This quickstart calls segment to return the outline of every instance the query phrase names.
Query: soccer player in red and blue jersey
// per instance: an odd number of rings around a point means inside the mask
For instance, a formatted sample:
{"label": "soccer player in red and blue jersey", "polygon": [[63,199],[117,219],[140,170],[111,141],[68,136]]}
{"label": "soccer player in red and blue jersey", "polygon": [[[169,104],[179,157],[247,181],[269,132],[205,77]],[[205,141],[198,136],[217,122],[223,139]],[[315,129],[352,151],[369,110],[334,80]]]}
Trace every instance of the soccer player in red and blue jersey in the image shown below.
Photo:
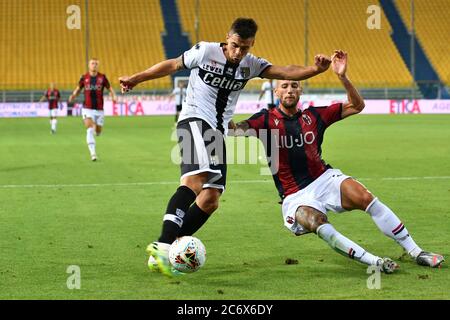
{"label": "soccer player in red and blue jersey", "polygon": [[437,268],[445,259],[440,255],[423,251],[415,242],[402,222],[391,210],[356,180],[331,167],[321,157],[321,147],[326,129],[334,123],[362,111],[365,103],[357,90],[346,76],[347,62],[347,53],[337,50],[332,57],[332,68],[345,88],[348,96],[348,103],[338,103],[323,107],[310,107],[302,111],[297,108],[301,92],[301,87],[299,81],[279,80],[275,92],[281,101],[279,107],[272,110],[262,110],[248,119],[235,125],[235,135],[256,135],[265,145],[268,162],[272,172],[274,181],[282,200],[282,210],[285,226],[296,235],[314,232],[340,254],[365,264],[377,266],[386,273],[391,273],[399,266],[389,258],[382,258],[370,253],[357,244],[340,233],[328,222],[326,211],[342,212],[357,209],[367,212],[381,231],[401,245],[418,264]]}
{"label": "soccer player in red and blue jersey", "polygon": [[82,111],[82,115],[87,132],[86,138],[92,161],[97,161],[96,146],[94,131],[98,137],[101,134],[104,123],[104,107],[103,92],[105,88],[109,90],[112,100],[115,101],[116,97],[114,91],[109,82],[106,76],[98,71],[99,63],[98,59],[94,58],[89,61],[89,70],[86,74],[82,75],[75,90],[69,98],[69,103],[73,102],[78,94],[84,89],[84,99]]}
{"label": "soccer player in red and blue jersey", "polygon": [[49,104],[48,106],[49,110],[51,129],[51,134],[55,134],[56,133],[57,123],[57,113],[59,101],[61,96],[59,90],[56,88],[54,83],[51,83],[49,87],[42,97],[41,96],[40,102],[47,100]]}

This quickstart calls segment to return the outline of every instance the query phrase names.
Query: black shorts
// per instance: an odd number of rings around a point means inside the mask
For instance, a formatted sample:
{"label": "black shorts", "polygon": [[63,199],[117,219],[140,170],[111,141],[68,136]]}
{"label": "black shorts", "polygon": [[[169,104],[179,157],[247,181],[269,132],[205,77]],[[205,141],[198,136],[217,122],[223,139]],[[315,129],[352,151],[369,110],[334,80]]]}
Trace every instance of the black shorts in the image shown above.
{"label": "black shorts", "polygon": [[182,105],[181,104],[177,105],[179,104],[176,105],[176,110],[177,112],[181,112],[182,110]]}
{"label": "black shorts", "polygon": [[226,149],[224,135],[218,130],[212,129],[210,125],[202,119],[194,118],[188,118],[177,123],[177,134],[181,157],[181,178],[186,176],[193,175],[205,172],[209,172],[207,181],[203,187],[206,188],[216,188],[222,191],[225,190],[227,165],[226,164]]}

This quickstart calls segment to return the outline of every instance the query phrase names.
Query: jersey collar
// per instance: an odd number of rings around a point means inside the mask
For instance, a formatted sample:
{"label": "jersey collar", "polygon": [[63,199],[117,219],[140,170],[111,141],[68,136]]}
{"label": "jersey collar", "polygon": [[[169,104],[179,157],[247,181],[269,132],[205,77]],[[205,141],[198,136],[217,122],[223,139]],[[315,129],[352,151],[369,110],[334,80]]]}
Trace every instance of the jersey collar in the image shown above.
{"label": "jersey collar", "polygon": [[297,119],[301,116],[302,112],[299,108],[296,114],[292,115],[293,116],[288,115],[282,111],[280,107],[278,107],[275,109],[277,113],[278,112],[279,115],[287,119]]}

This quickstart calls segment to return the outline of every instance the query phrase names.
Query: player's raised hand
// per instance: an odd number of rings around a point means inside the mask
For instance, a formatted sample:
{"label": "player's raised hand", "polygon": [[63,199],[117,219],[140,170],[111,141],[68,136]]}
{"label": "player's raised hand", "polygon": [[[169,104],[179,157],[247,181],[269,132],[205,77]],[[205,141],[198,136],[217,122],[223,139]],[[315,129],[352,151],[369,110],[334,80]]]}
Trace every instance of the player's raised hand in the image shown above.
{"label": "player's raised hand", "polygon": [[332,70],[340,77],[344,77],[346,74],[348,57],[347,53],[341,50],[335,50],[333,55],[331,59],[332,59]]}
{"label": "player's raised hand", "polygon": [[119,78],[119,82],[121,87],[121,93],[123,94],[128,92],[131,91],[136,84],[131,79],[131,77],[125,76]]}
{"label": "player's raised hand", "polygon": [[314,62],[320,72],[322,72],[326,71],[329,67],[331,63],[331,61],[330,57],[327,56],[322,54],[319,54],[314,57]]}

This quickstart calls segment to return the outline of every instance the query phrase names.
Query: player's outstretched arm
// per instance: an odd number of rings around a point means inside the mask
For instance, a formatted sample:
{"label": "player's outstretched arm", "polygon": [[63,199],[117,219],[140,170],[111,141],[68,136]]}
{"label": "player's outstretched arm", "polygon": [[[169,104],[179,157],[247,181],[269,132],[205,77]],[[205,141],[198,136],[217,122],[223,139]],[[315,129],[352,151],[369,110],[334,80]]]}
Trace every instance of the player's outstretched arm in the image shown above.
{"label": "player's outstretched arm", "polygon": [[81,90],[80,86],[77,86],[75,90],[73,92],[71,96],[69,97],[68,102],[71,103],[72,103],[81,91]]}
{"label": "player's outstretched arm", "polygon": [[159,78],[170,75],[185,68],[183,63],[182,56],[180,57],[173,59],[166,60],[158,63],[146,70],[135,74],[131,76],[123,76],[119,78],[122,93],[128,92],[139,83]]}
{"label": "player's outstretched arm", "polygon": [[298,81],[307,79],[317,75],[327,70],[331,63],[331,59],[327,56],[319,54],[314,57],[315,63],[313,66],[305,66],[307,67],[293,65],[283,66],[270,66],[262,73],[261,77],[271,79],[289,80],[293,80]]}
{"label": "player's outstretched arm", "polygon": [[111,99],[114,103],[117,101],[115,92],[113,88],[112,87],[111,85],[108,90],[109,90],[110,95]]}
{"label": "player's outstretched arm", "polygon": [[359,113],[363,110],[365,106],[364,101],[358,91],[347,77],[346,73],[348,60],[348,56],[347,53],[341,50],[335,50],[332,59],[332,69],[337,75],[346,90],[348,99],[348,103],[344,104],[342,108],[342,119],[352,115]]}

